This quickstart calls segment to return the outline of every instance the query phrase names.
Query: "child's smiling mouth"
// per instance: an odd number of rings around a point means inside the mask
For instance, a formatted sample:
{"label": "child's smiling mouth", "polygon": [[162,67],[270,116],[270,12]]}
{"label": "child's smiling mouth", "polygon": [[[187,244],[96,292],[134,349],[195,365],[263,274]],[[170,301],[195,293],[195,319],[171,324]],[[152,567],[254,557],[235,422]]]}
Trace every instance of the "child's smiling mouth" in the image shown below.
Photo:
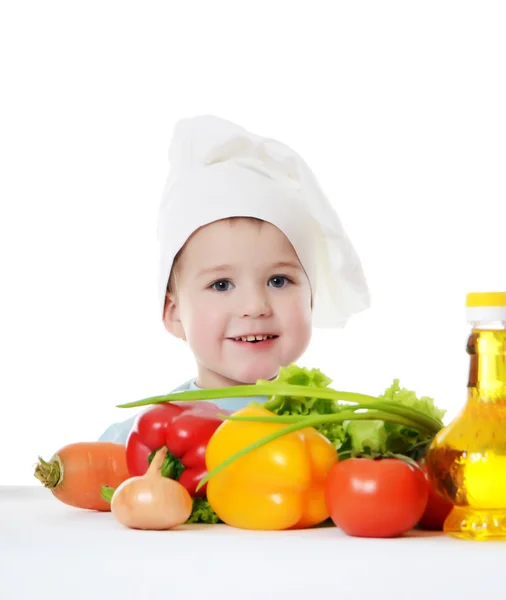
{"label": "child's smiling mouth", "polygon": [[252,334],[244,336],[239,336],[228,338],[227,339],[241,346],[258,347],[256,348],[262,347],[263,348],[270,347],[279,336],[274,334]]}

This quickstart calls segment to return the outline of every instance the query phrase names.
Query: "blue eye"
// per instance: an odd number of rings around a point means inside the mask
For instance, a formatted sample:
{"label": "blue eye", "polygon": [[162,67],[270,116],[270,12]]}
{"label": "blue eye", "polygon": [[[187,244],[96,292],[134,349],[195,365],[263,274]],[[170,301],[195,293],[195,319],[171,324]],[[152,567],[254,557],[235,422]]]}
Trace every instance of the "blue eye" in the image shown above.
{"label": "blue eye", "polygon": [[230,281],[226,280],[219,280],[215,282],[209,287],[217,291],[228,291],[228,288],[222,287],[216,287],[214,286],[219,286],[219,284],[230,284]]}
{"label": "blue eye", "polygon": [[[286,276],[278,275],[270,278],[269,283],[270,285],[272,281],[271,287],[273,287],[277,289],[281,289],[285,287],[290,283],[293,283],[291,279]],[[229,291],[232,285],[230,281],[226,279],[216,281],[209,286],[210,289],[221,292]]]}
{"label": "blue eye", "polygon": [[283,280],[289,283],[291,283],[291,280],[288,278],[289,277],[277,275],[279,276],[275,276],[270,279],[270,282],[273,282],[277,280],[278,282],[281,281],[281,285],[278,285],[276,284],[272,287],[279,288],[285,287],[287,286],[283,285]]}

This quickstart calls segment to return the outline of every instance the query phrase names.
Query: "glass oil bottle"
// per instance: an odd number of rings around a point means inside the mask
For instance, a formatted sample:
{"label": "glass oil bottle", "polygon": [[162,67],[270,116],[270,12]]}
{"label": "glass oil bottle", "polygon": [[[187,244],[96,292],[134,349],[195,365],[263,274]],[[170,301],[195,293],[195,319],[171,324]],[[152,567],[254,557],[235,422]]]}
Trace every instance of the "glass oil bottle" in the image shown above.
{"label": "glass oil bottle", "polygon": [[475,540],[506,539],[506,292],[469,293],[466,300],[468,322],[472,325],[467,345],[470,361],[467,402],[460,414],[436,435],[426,456],[427,468],[432,482],[440,494],[454,505],[442,528],[448,534],[461,538]]}

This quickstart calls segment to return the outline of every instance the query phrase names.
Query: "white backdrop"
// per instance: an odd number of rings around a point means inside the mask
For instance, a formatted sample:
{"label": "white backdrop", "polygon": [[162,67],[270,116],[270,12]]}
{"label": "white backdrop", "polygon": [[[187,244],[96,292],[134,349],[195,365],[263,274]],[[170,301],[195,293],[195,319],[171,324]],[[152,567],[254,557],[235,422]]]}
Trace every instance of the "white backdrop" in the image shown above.
{"label": "white backdrop", "polygon": [[185,345],[165,332],[158,313],[156,215],[168,168],[167,151],[173,125],[179,118],[207,113],[234,120],[254,132],[280,139],[301,153],[334,203],[362,259],[373,297],[373,308],[351,320],[346,330],[316,330],[310,347],[298,364],[323,369],[337,389],[379,394],[398,376],[402,385],[435,398],[451,419],[466,400],[467,374],[465,296],[468,291],[506,290],[504,231],[506,211],[506,7],[503,2],[278,2],[274,0],[193,2],[19,2],[3,3],[0,14],[1,95],[0,136],[1,375],[0,484],[36,484],[32,464],[70,442],[96,439],[110,423],[133,414],[114,405],[169,391],[195,374],[193,359]]}

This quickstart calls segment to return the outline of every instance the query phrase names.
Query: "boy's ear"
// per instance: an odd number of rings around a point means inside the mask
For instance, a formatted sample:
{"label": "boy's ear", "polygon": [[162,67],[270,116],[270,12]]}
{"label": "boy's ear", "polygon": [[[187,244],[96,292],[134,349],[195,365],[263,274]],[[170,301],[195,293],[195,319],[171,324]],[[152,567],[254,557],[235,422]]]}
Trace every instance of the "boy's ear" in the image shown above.
{"label": "boy's ear", "polygon": [[174,297],[167,292],[165,303],[163,319],[164,325],[168,332],[179,339],[186,340],[186,338],[183,326],[179,317],[179,311]]}

